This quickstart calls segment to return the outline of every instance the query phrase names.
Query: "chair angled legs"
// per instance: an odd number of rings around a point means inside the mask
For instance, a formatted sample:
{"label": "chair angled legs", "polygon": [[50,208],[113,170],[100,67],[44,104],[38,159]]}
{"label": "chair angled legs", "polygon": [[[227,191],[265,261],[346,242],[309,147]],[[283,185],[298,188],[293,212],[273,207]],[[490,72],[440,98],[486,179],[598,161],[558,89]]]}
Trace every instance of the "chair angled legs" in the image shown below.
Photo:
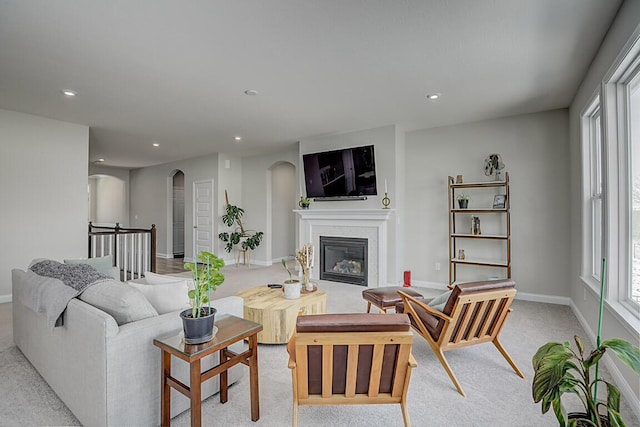
{"label": "chair angled legs", "polygon": [[399,291],[404,303],[404,312],[410,315],[413,329],[427,341],[460,394],[466,397],[465,393],[444,355],[445,352],[491,341],[519,377],[525,378],[522,372],[504,348],[499,339],[500,334],[511,312],[510,305],[516,293],[513,281],[504,281],[504,287],[500,281],[471,283],[456,286],[442,312],[436,310],[419,300]]}

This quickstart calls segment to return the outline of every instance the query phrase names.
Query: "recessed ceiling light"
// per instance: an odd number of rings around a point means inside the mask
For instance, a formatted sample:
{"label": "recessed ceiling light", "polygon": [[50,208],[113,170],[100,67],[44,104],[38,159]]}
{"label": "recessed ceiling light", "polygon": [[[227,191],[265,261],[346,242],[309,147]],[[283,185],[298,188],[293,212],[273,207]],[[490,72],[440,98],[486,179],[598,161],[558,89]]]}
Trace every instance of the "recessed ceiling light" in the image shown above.
{"label": "recessed ceiling light", "polygon": [[439,93],[431,93],[433,94],[428,94],[427,97],[430,100],[436,100],[440,98],[441,96],[441,94]]}
{"label": "recessed ceiling light", "polygon": [[249,96],[254,96],[258,94],[258,91],[256,90],[245,90],[244,93]]}
{"label": "recessed ceiling light", "polygon": [[239,136],[235,136],[234,138],[236,141],[240,141],[243,139]]}
{"label": "recessed ceiling light", "polygon": [[78,94],[76,92],[69,90],[63,90],[62,93],[67,97],[74,97]]}
{"label": "recessed ceiling light", "polygon": [[155,142],[152,144],[154,147],[158,147],[161,145],[159,143]]}

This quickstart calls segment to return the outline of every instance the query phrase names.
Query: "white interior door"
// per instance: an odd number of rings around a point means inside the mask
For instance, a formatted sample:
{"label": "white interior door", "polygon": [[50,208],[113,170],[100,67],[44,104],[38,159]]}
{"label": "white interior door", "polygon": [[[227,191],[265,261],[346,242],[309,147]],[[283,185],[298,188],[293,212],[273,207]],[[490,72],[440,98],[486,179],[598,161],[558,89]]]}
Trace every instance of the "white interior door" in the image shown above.
{"label": "white interior door", "polygon": [[206,180],[204,181],[194,181],[193,186],[193,210],[194,214],[193,229],[193,235],[194,249],[193,256],[195,261],[200,253],[204,251],[212,252],[213,246],[213,180]]}

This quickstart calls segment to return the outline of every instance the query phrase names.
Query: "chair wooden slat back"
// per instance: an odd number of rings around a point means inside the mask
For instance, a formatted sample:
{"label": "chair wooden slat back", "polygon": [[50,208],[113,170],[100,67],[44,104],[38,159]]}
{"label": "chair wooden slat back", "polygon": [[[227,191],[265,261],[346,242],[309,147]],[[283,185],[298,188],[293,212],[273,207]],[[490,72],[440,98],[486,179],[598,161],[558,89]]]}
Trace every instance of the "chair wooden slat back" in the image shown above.
{"label": "chair wooden slat back", "polygon": [[[444,312],[438,311],[428,306],[426,302],[414,298],[401,291],[397,292],[403,297],[403,310],[410,315],[413,327],[428,343],[445,369],[460,394],[466,396],[459,382],[444,356],[444,352],[483,343],[492,342],[518,375],[524,379],[523,374],[501,344],[499,337],[511,312],[511,306],[516,294],[515,283],[510,280],[499,281],[475,282],[454,287],[451,297],[445,306]],[[431,331],[426,325],[430,321]]]}
{"label": "chair wooden slat back", "polygon": [[[325,323],[328,329],[338,329],[334,331],[319,331],[295,332],[288,346],[294,393],[294,417],[293,424],[297,426],[298,406],[344,405],[363,404],[401,404],[405,425],[411,425],[406,407],[406,397],[412,369],[417,366],[411,352],[413,338],[407,315],[395,315],[363,314],[349,315],[333,315],[304,316],[308,326],[311,317],[320,322],[331,318],[338,327],[330,322]],[[403,330],[394,330],[371,332],[366,330],[380,325],[385,321],[392,321],[397,323],[397,319],[402,319],[404,323]],[[354,324],[354,331],[348,331],[350,322]],[[392,327],[398,329],[397,324]]]}
{"label": "chair wooden slat back", "polygon": [[442,346],[452,349],[493,341],[497,335],[501,332],[510,311],[510,307],[516,293],[516,289],[506,289],[501,291],[495,291],[460,297],[454,308],[451,317],[456,320],[440,335],[439,341]]}

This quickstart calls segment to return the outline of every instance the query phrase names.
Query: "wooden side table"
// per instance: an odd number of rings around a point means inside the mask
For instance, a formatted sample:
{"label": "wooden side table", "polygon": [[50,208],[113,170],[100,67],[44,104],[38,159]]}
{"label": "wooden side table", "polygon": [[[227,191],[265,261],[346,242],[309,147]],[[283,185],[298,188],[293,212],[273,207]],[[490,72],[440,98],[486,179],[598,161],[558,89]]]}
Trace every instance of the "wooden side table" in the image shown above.
{"label": "wooden side table", "polygon": [[240,291],[237,296],[242,297],[244,301],[244,318],[264,325],[264,330],[258,334],[257,339],[259,343],[268,344],[280,344],[287,343],[294,331],[297,317],[300,312],[306,315],[315,314],[326,314],[327,295],[325,291],[319,289],[311,293],[303,293],[300,298],[291,300],[284,298],[282,289],[272,289],[265,286]]}
{"label": "wooden side table", "polygon": [[[153,343],[162,350],[162,369],[161,420],[162,426],[170,426],[171,387],[175,389],[190,399],[191,405],[191,426],[201,426],[202,411],[201,406],[202,401],[201,384],[219,374],[220,378],[220,401],[225,404],[228,400],[228,369],[240,363],[248,365],[250,372],[251,416],[252,421],[257,421],[259,417],[258,349],[257,344],[257,334],[264,328],[260,324],[230,315],[222,315],[215,323],[218,329],[217,333],[213,340],[203,344],[195,345],[185,344],[184,338],[181,333],[155,339]],[[171,376],[171,356],[179,358],[190,364],[190,385],[188,386]],[[220,364],[201,373],[201,359],[219,350]],[[249,349],[239,354],[227,349],[233,344],[244,339],[248,339]]]}

